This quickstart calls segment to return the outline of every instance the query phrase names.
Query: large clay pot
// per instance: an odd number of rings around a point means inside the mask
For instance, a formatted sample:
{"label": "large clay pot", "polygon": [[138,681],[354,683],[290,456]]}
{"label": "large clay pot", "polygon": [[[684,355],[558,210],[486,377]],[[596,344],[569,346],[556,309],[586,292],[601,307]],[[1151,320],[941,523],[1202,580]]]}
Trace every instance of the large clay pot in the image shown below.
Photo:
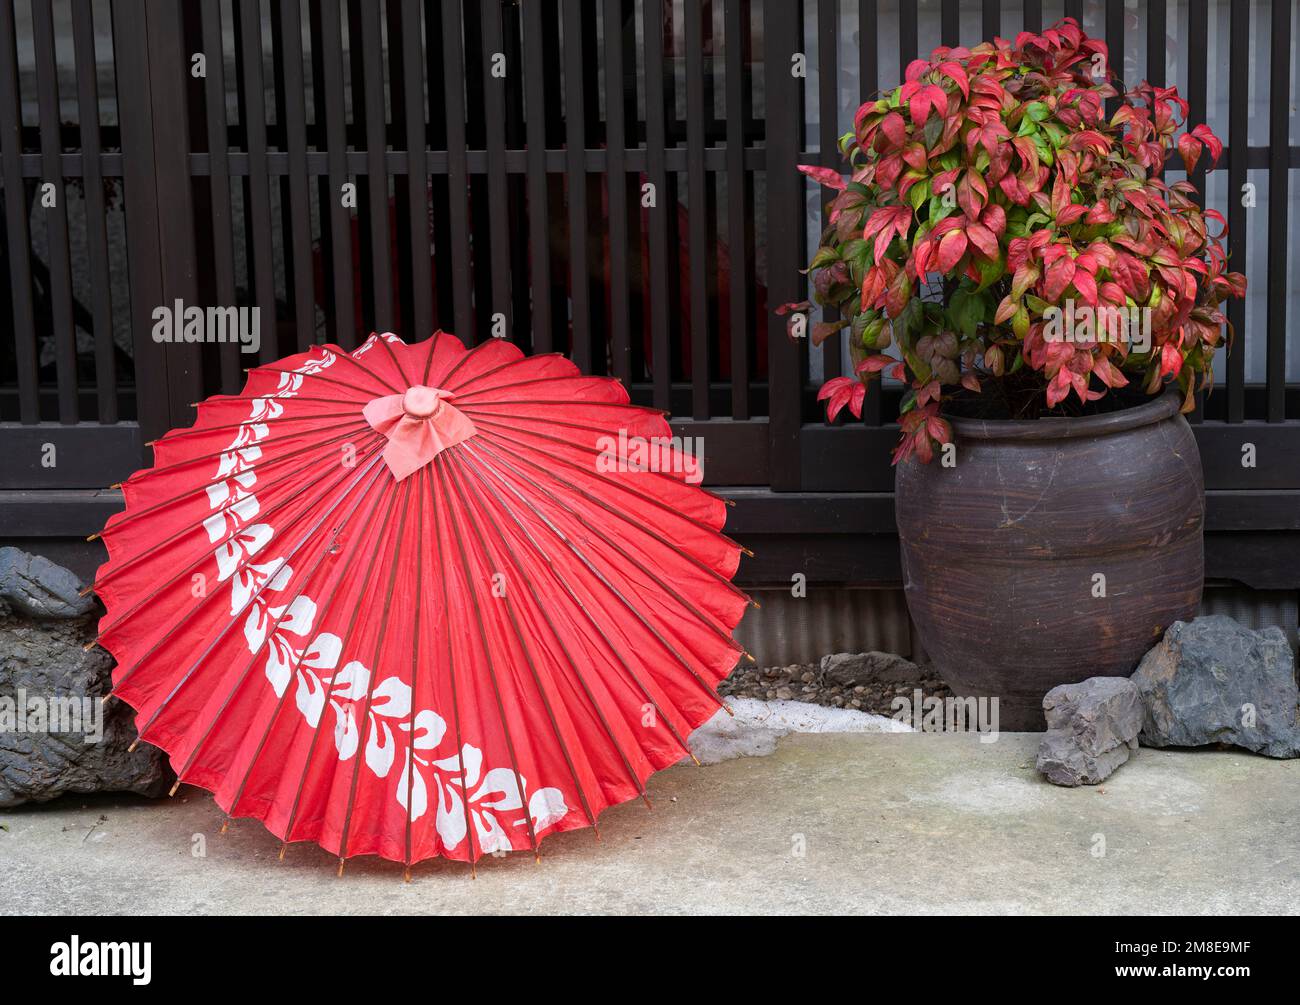
{"label": "large clay pot", "polygon": [[1043,730],[1042,697],[1054,686],[1100,675],[1127,675],[1173,621],[1195,616],[1203,585],[1203,475],[1191,428],[1178,412],[1179,396],[1173,391],[1136,407],[1094,416],[1016,421],[953,420],[956,449],[954,466],[910,460],[897,466],[896,509],[907,603],[925,649],[955,694],[998,698],[1001,730]]}

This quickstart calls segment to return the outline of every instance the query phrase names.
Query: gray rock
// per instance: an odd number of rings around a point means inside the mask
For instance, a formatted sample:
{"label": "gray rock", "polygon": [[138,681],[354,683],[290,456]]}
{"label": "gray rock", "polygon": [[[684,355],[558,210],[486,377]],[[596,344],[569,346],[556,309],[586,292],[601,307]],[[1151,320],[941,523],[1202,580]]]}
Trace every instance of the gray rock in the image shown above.
{"label": "gray rock", "polygon": [[1143,723],[1143,708],[1137,688],[1130,679],[1119,677],[1095,677],[1076,683],[1061,685],[1048,692],[1042,701],[1048,728],[1041,741],[1036,766],[1053,784],[1068,786],[1099,783],[1126,761],[1137,746],[1137,739]]}
{"label": "gray rock", "polygon": [[93,596],[78,597],[82,584],[72,572],[40,556],[36,556],[12,547],[2,547],[0,551],[0,596],[16,611],[38,618],[68,618],[86,615],[94,609],[96,602]]}
{"label": "gray rock", "polygon": [[895,654],[874,651],[862,653],[841,653],[828,655],[822,658],[820,666],[824,679],[831,683],[847,687],[875,683],[913,683],[918,679],[919,671],[915,664]]}
{"label": "gray rock", "polygon": [[1132,678],[1140,693],[1145,708],[1141,744],[1154,747],[1191,747],[1215,744],[1230,744],[1273,757],[1288,758],[1300,756],[1300,727],[1297,723],[1298,694],[1294,656],[1281,629],[1273,626],[1256,632],[1221,614],[1173,623],[1157,646],[1147,653]]}
{"label": "gray rock", "polygon": [[[174,781],[163,752],[145,744],[131,754],[126,751],[136,735],[132,709],[117,700],[101,706],[99,698],[111,688],[112,657],[102,650],[83,651],[82,645],[94,636],[95,616],[42,621],[14,612],[0,611],[0,809],[31,801],[42,802],[68,792],[125,791],[160,797]],[[50,721],[56,700],[64,711],[80,717],[58,723],[63,732],[52,732]]]}

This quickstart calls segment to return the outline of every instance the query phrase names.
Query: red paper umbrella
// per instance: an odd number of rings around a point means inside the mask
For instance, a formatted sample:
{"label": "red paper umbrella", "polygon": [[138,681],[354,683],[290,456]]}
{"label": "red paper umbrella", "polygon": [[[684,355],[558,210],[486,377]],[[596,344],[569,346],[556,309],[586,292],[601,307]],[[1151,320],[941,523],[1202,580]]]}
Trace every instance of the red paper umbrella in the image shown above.
{"label": "red paper umbrella", "polygon": [[595,824],[603,808],[645,793],[645,778],[682,758],[686,736],[720,706],[714,688],[742,652],[731,634],[749,600],[730,582],[742,548],[721,534],[725,501],[697,487],[698,465],[673,446],[662,413],[632,405],[618,381],[586,376],[557,354],[527,358],[500,340],[467,351],[457,339],[440,333],[419,346],[375,335],[353,353],[325,346],[252,371],[242,394],[203,401],[194,428],[170,432],[154,446],[156,465],[123,484],[127,507],[102,532],[110,556],[94,585],[107,609],[97,640],[117,658],[113,693],[136,708],[140,739],[167,750],[180,779],[210,789],[230,816],[255,816],[286,842],[313,840],[341,858],[369,853],[408,864],[434,856],[473,861],[485,853],[532,848],[547,834]]}

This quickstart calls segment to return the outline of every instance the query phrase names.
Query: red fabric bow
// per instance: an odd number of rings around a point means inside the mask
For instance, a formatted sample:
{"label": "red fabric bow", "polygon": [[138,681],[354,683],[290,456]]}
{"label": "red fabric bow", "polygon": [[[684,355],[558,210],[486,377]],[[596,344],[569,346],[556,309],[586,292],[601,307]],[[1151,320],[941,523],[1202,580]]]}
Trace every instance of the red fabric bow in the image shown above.
{"label": "red fabric bow", "polygon": [[413,386],[404,393],[375,398],[362,409],[365,419],[378,432],[387,437],[389,441],[383,452],[384,460],[396,480],[401,481],[434,459],[442,450],[461,442],[477,432],[473,423],[465,414],[449,403],[456,396],[445,390],[423,386]]}

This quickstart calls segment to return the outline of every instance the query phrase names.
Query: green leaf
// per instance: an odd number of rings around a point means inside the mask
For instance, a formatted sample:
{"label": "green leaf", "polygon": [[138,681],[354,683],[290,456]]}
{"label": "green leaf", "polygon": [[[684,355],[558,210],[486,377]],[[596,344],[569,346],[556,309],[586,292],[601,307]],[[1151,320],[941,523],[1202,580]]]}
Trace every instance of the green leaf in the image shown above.
{"label": "green leaf", "polygon": [[841,256],[839,250],[832,246],[821,246],[809,266],[810,271],[824,267],[840,260]]}
{"label": "green leaf", "polygon": [[1000,255],[997,260],[979,259],[976,263],[976,267],[980,274],[981,280],[977,289],[979,291],[985,290],[1005,274],[1005,258]]}
{"label": "green leaf", "polygon": [[959,289],[953,294],[948,307],[948,315],[953,327],[958,331],[968,336],[974,336],[980,323],[985,322],[988,304],[986,294],[974,292],[964,289]]}
{"label": "green leaf", "polygon": [[923,203],[930,197],[931,189],[931,182],[928,177],[915,185],[910,189],[908,195],[909,201],[914,211],[918,211]]}
{"label": "green leaf", "polygon": [[1025,106],[1024,114],[1028,118],[1035,122],[1041,122],[1051,116],[1051,110],[1043,101],[1033,101]]}

